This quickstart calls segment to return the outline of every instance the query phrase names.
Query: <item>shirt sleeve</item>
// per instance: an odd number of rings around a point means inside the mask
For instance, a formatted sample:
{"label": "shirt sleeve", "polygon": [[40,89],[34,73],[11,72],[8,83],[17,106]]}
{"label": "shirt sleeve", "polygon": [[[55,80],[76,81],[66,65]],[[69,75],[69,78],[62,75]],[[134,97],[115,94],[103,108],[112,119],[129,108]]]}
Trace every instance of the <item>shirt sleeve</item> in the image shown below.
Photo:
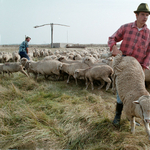
{"label": "shirt sleeve", "polygon": [[27,41],[25,41],[25,47],[28,48],[29,46]]}
{"label": "shirt sleeve", "polygon": [[143,67],[150,70],[149,66],[150,64],[150,44],[149,42],[148,48],[146,54],[146,56],[143,62],[143,64],[141,64],[142,66]]}
{"label": "shirt sleeve", "polygon": [[111,36],[110,36],[108,41],[108,45],[110,48],[110,52],[112,49],[113,45],[116,45],[116,43],[121,41],[123,39],[124,31],[124,26],[122,26]]}

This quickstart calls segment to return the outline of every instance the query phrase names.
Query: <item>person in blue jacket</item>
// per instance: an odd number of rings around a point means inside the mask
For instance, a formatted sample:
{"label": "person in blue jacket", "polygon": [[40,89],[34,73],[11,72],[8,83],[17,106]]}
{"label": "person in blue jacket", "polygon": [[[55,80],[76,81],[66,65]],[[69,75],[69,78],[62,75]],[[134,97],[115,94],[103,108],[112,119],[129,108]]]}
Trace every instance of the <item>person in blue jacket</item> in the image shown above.
{"label": "person in blue jacket", "polygon": [[31,38],[27,36],[25,39],[26,40],[22,42],[19,48],[19,54],[22,59],[24,57],[27,58],[29,61],[30,59],[28,55],[29,50],[28,47],[29,47],[28,43],[31,39]]}

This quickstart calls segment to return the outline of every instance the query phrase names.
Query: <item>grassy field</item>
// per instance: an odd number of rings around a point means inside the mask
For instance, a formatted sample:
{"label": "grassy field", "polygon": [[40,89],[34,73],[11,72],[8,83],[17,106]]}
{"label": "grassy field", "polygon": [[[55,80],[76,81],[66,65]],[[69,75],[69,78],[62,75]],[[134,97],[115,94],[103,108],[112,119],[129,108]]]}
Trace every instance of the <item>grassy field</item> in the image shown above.
{"label": "grassy field", "polygon": [[42,149],[46,150],[51,149],[60,149],[81,150],[85,149],[90,150],[146,150],[150,149],[150,143],[141,120],[137,118],[137,121],[141,123],[141,126],[136,126],[136,132],[134,136],[130,132],[130,125],[124,114],[122,115],[121,126],[117,128],[112,125],[112,121],[114,117],[116,100],[116,95],[113,95],[111,89],[106,92],[105,87],[99,91],[95,85],[95,90],[91,91],[91,87],[86,91],[84,82],[79,81],[79,85],[75,86],[75,81],[71,80],[69,84],[66,84],[66,80],[62,81],[56,81],[50,77],[47,81],[41,75],[36,82],[33,77],[29,78],[20,73],[15,73],[9,77],[7,74],[4,78],[1,74],[0,77],[0,125],[1,123],[0,132],[0,149],[9,149],[13,148],[20,149]]}

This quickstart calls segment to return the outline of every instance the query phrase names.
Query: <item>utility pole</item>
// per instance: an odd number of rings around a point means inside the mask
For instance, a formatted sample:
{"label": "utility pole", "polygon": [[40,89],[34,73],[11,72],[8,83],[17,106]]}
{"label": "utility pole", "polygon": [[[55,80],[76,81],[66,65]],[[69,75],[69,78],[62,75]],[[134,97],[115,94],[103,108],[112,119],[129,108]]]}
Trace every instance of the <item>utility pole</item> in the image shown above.
{"label": "utility pole", "polygon": [[53,22],[51,25],[51,48],[53,48]]}
{"label": "utility pole", "polygon": [[69,27],[71,26],[61,24],[57,24],[51,23],[50,24],[46,24],[34,26],[34,28],[42,27],[43,26],[50,25],[51,29],[51,48],[53,48],[53,25],[57,25]]}

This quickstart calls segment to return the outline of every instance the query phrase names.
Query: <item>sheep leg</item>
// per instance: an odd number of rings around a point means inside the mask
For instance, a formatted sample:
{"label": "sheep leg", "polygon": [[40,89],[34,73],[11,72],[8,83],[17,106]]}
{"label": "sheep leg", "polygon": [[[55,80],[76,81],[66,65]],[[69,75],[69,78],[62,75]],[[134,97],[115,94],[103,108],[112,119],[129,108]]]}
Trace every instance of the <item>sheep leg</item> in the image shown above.
{"label": "sheep leg", "polygon": [[116,77],[114,73],[112,76],[112,91],[114,95],[116,92],[116,86],[115,81],[116,83]]}
{"label": "sheep leg", "polygon": [[23,67],[21,71],[20,69],[20,72],[27,76],[28,77],[29,77],[27,73],[23,70]]}
{"label": "sheep leg", "polygon": [[44,75],[45,79],[48,79],[48,77],[45,73]]}
{"label": "sheep leg", "polygon": [[145,127],[146,131],[148,135],[150,141],[150,132],[149,123],[147,123],[144,121],[143,120]]}
{"label": "sheep leg", "polygon": [[63,81],[65,78],[64,77],[64,73],[62,74],[60,74],[58,80],[61,80],[61,76]]}
{"label": "sheep leg", "polygon": [[105,85],[105,81],[102,79],[100,79],[101,85],[98,89],[100,89]]}
{"label": "sheep leg", "polygon": [[75,78],[76,85],[78,85],[77,80],[77,78]]}
{"label": "sheep leg", "polygon": [[89,80],[91,84],[91,89],[94,90],[93,82],[92,78],[89,78]]}
{"label": "sheep leg", "polygon": [[131,126],[131,133],[134,134],[135,132],[135,117],[130,117],[132,118],[129,118]]}
{"label": "sheep leg", "polygon": [[4,72],[6,71],[3,71],[3,78],[4,76]]}
{"label": "sheep leg", "polygon": [[69,74],[67,81],[67,85],[69,83],[70,75]]}
{"label": "sheep leg", "polygon": [[28,69],[27,68],[27,73],[30,78],[30,73]]}
{"label": "sheep leg", "polygon": [[104,77],[106,78],[102,78],[106,83],[107,81],[106,92],[108,90],[111,84],[111,81],[109,77]]}
{"label": "sheep leg", "polygon": [[10,77],[10,72],[9,71],[7,72]]}
{"label": "sheep leg", "polygon": [[88,83],[88,78],[84,78],[86,79],[86,90],[87,90],[90,83],[89,81]]}
{"label": "sheep leg", "polygon": [[57,80],[58,82],[60,79],[60,75],[58,75]]}

